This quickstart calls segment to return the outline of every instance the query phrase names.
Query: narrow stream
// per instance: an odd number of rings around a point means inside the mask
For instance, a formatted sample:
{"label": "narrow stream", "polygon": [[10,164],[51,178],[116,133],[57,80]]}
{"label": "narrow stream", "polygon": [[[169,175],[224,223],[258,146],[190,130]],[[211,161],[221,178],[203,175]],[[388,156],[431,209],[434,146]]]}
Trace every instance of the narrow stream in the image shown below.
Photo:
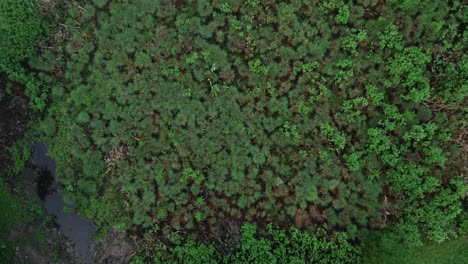
{"label": "narrow stream", "polygon": [[59,186],[56,180],[56,170],[55,161],[47,155],[47,146],[43,143],[35,143],[33,146],[33,151],[29,166],[23,171],[21,176],[25,179],[35,179],[37,186],[37,193],[42,202],[44,207],[48,213],[54,216],[54,220],[60,227],[61,232],[73,242],[75,255],[82,262],[86,264],[93,263],[93,260],[90,246],[92,237],[95,235],[95,229],[92,223],[88,220],[76,214],[73,205],[65,203],[59,191]]}

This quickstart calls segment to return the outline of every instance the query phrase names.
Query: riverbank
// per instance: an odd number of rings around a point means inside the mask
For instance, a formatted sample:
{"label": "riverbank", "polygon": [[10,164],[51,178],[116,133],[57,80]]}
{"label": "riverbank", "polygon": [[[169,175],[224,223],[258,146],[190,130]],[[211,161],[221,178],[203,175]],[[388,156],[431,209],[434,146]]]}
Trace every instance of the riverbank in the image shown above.
{"label": "riverbank", "polygon": [[0,210],[2,214],[0,221],[0,263],[78,263],[73,255],[73,244],[63,233],[43,207],[38,193],[36,179],[31,173],[30,178],[26,178],[24,173],[19,173],[28,169],[27,163],[31,153],[31,147],[28,141],[24,139],[32,115],[26,98],[21,87],[15,87],[8,92],[8,80],[1,75],[0,96],[0,196]]}
{"label": "riverbank", "polygon": [[40,204],[34,197],[35,190],[28,188],[28,186],[21,183],[16,184],[12,189],[1,178],[0,183],[0,209],[3,215],[0,219],[0,227],[0,263],[72,263],[77,263],[74,259],[71,254],[72,245],[63,235],[58,227],[54,225],[52,218],[48,216]]}
{"label": "riverbank", "polygon": [[[22,165],[21,173],[13,177],[0,177],[0,195],[1,199],[0,208],[3,214],[0,220],[1,225],[0,232],[1,237],[0,242],[1,253],[0,263],[64,263],[78,264],[99,263],[128,263],[134,254],[133,242],[124,231],[113,229],[102,239],[97,241],[94,240],[95,231],[92,223],[76,213],[72,205],[66,203],[60,194],[59,185],[55,178],[55,163],[47,154],[47,146],[43,143],[34,143],[30,149],[23,146],[30,154],[27,162]],[[12,160],[12,164],[23,162]],[[7,151],[1,153],[5,155]]]}

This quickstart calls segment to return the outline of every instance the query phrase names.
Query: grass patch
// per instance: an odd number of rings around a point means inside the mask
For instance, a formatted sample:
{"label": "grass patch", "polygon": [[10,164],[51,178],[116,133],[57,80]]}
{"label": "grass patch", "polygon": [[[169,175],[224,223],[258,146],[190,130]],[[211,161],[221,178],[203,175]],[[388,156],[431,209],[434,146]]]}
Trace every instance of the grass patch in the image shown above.
{"label": "grass patch", "polygon": [[22,208],[19,199],[10,193],[6,184],[0,178],[0,210],[2,213],[0,219],[0,263],[12,263],[14,256],[15,252],[14,248],[14,244],[9,238],[9,233],[11,228],[21,222],[22,214]]}
{"label": "grass patch", "polygon": [[387,246],[386,250],[378,246],[369,247],[363,259],[363,263],[368,263],[391,264],[395,263],[416,264],[449,264],[468,263],[468,237],[461,237],[459,238],[450,240],[440,243],[428,243],[428,244],[416,249],[405,248],[402,244],[395,244],[390,250]]}
{"label": "grass patch", "polygon": [[425,246],[419,249],[416,254],[416,258],[414,263],[429,264],[435,264],[468,263],[468,237],[463,237],[456,239],[447,241],[439,244],[435,243]]}
{"label": "grass patch", "polygon": [[[1,177],[0,180],[0,210],[1,214],[0,219],[0,263],[12,263],[15,255],[15,247],[18,243],[10,240],[10,230],[16,226],[26,223],[31,223],[37,220],[37,219],[45,217],[45,213],[40,205],[25,196],[15,194],[9,191],[8,187]],[[45,235],[40,231],[35,234],[39,237],[43,236],[45,240]]]}

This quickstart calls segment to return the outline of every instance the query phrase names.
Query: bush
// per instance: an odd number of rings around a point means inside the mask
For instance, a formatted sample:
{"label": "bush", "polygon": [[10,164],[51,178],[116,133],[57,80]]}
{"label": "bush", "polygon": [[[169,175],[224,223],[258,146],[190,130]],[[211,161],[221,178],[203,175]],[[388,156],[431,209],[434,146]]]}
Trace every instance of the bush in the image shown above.
{"label": "bush", "polygon": [[2,36],[0,39],[0,70],[5,72],[10,75],[14,72],[18,71],[21,62],[33,55],[36,45],[37,38],[39,37],[41,20],[40,18],[39,1],[35,0],[4,0],[0,2],[0,35]]}
{"label": "bush", "polygon": [[26,94],[30,99],[30,104],[33,110],[44,111],[47,94],[41,82],[37,79],[33,73],[27,72],[22,65],[24,61],[32,57],[36,49],[36,45],[41,34],[41,18],[39,0],[5,0],[0,2],[0,72],[5,72],[10,80],[25,86],[26,90]]}
{"label": "bush", "polygon": [[10,159],[12,163],[11,166],[10,165],[6,174],[9,176],[15,176],[19,174],[24,168],[31,155],[31,149],[29,145],[29,142],[24,140],[20,140],[16,142],[15,143],[15,144],[9,147],[7,152],[3,154],[1,152],[0,154],[5,155]]}
{"label": "bush", "polygon": [[226,254],[215,250],[214,245],[206,245],[189,240],[184,242],[178,239],[175,246],[170,248],[164,253],[155,259],[155,263],[229,263],[244,264],[251,263],[255,264],[260,263],[328,263],[332,264],[339,263],[355,263],[359,262],[360,251],[349,243],[345,234],[341,233],[337,233],[329,238],[312,234],[295,228],[283,229],[274,228],[270,225],[265,233],[258,233],[255,225],[251,224],[244,224],[241,229],[241,238],[237,247],[229,248],[230,252]]}

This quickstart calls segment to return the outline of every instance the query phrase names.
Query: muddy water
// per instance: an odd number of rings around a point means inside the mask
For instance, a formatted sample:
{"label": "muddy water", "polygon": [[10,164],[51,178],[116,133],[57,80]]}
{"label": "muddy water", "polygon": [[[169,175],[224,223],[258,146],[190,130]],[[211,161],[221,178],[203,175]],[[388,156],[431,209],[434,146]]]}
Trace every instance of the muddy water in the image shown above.
{"label": "muddy water", "polygon": [[48,213],[54,216],[54,220],[60,227],[61,232],[70,239],[74,246],[74,252],[76,256],[84,264],[93,263],[91,248],[91,239],[95,234],[95,230],[92,223],[88,220],[76,214],[73,205],[65,203],[59,191],[58,184],[56,180],[56,168],[54,160],[47,156],[47,146],[43,143],[37,143],[33,145],[33,151],[29,166],[22,173],[25,178],[34,179],[36,183],[37,194],[42,201],[45,208]]}

